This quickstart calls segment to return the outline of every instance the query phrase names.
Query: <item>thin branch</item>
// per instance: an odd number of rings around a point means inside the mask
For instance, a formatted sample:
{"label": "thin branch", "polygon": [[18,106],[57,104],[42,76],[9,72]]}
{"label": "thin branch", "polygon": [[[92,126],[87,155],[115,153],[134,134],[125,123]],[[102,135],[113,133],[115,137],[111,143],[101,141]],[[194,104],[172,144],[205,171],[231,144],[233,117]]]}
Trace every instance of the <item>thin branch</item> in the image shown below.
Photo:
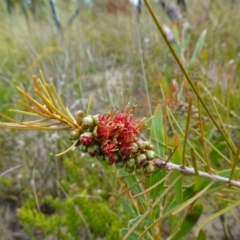
{"label": "thin branch", "polygon": [[[160,169],[165,168],[169,171],[174,170],[176,170],[182,173],[182,174],[196,176],[196,172],[195,172],[194,168],[190,167],[184,167],[184,168],[180,165],[179,165],[159,159],[155,159],[154,162],[154,166]],[[216,175],[201,171],[198,171],[198,176],[206,178],[211,180],[215,182],[220,182],[228,184],[229,186],[233,186],[239,188],[240,188],[240,183],[239,181],[231,180],[228,178],[217,175]]]}
{"label": "thin branch", "polygon": [[60,23],[60,18],[58,10],[56,3],[56,0],[49,0],[49,2],[50,6],[53,19],[56,26],[59,31],[63,30],[62,29],[61,22]]}
{"label": "thin branch", "polygon": [[11,168],[7,170],[0,174],[0,178],[7,174],[8,173],[12,171],[21,167],[22,167],[22,165],[18,165],[16,166]]}
{"label": "thin branch", "polygon": [[80,13],[80,9],[81,10],[83,5],[85,1],[79,0],[78,6],[75,11],[74,13],[70,18],[68,22],[69,25],[73,24],[72,23],[78,15]]}

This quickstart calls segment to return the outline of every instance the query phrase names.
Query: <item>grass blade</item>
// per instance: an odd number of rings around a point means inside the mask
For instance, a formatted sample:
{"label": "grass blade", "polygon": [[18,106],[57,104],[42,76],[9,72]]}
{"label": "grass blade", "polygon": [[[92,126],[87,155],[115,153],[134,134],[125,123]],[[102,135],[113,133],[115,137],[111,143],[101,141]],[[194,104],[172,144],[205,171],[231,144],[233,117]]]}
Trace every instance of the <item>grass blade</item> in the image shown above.
{"label": "grass blade", "polygon": [[197,203],[195,204],[189,208],[179,227],[177,231],[172,234],[174,235],[170,236],[170,238],[172,240],[178,240],[187,235],[195,225],[202,214],[204,210],[204,206],[203,203]]}
{"label": "grass blade", "polygon": [[[164,155],[164,150],[165,148],[161,145],[157,143],[162,142],[164,142],[164,131],[162,110],[160,104],[156,107],[152,120],[152,125],[150,131],[150,137],[155,140],[153,143],[155,151],[156,152],[158,156],[163,157]],[[146,179],[146,183],[147,187],[148,188],[154,185],[158,182],[165,177],[166,173],[165,169],[153,174],[153,175]],[[154,199],[163,191],[163,186],[164,182],[160,184],[150,191],[150,197]]]}
{"label": "grass blade", "polygon": [[240,205],[240,201],[235,202],[234,204],[230,205],[227,207],[221,210],[207,218],[202,221],[197,227],[196,231],[196,235],[197,237],[199,233],[202,228],[208,223],[219,216],[225,213],[229,212],[233,209]]}
{"label": "grass blade", "polygon": [[196,62],[197,58],[198,57],[200,52],[202,49],[205,39],[207,32],[206,28],[201,34],[197,42],[195,47],[191,58],[187,66],[187,67],[189,70],[192,66],[193,68],[194,63]]}
{"label": "grass blade", "polygon": [[199,192],[193,197],[186,201],[174,210],[172,213],[174,215],[178,214],[180,212],[195,201],[199,198],[206,193],[206,191],[214,184],[213,182],[211,183]]}

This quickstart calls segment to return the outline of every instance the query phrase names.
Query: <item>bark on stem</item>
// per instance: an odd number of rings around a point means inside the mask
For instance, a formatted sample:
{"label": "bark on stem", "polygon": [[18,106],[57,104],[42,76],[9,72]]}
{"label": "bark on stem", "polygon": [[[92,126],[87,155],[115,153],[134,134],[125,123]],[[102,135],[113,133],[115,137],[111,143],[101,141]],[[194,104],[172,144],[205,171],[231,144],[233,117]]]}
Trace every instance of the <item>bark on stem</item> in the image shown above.
{"label": "bark on stem", "polygon": [[198,171],[198,174],[196,174],[194,168],[190,167],[183,167],[180,165],[179,165],[159,159],[155,159],[154,162],[154,166],[155,166],[161,169],[165,167],[168,171],[172,170],[176,170],[186,175],[198,176],[210,179],[213,181],[218,182],[222,182],[227,184],[230,186],[234,186],[240,188],[240,182],[235,180],[229,180],[229,178],[224,177],[217,175],[216,175],[201,171]]}

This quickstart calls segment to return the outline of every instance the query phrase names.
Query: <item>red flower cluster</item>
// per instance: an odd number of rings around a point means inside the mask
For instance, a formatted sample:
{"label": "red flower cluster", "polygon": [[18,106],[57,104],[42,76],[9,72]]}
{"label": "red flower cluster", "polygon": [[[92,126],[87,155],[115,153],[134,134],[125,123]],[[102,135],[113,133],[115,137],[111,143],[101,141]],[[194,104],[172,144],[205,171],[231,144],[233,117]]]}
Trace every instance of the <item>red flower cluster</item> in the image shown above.
{"label": "red flower cluster", "polygon": [[120,154],[124,157],[130,157],[132,152],[131,147],[132,144],[140,134],[142,130],[143,121],[139,119],[133,119],[133,114],[129,113],[121,112],[116,114],[100,115],[98,117],[98,122],[96,131],[97,133],[97,138],[102,144],[102,152],[108,156],[112,155],[113,152],[120,150]]}
{"label": "red flower cluster", "polygon": [[78,116],[78,121],[81,126],[81,130],[71,132],[71,140],[77,140],[75,144],[79,147],[81,152],[88,153],[91,157],[95,157],[99,160],[105,162],[110,165],[114,164],[118,168],[125,168],[126,172],[130,173],[134,172],[138,174],[144,173],[147,177],[156,171],[155,166],[152,162],[156,155],[154,151],[154,147],[149,140],[143,141],[140,136],[144,122],[144,120],[134,118],[134,106],[131,106],[127,112],[125,107],[121,112],[113,111],[110,113],[91,116],[92,115],[84,116],[85,115]]}

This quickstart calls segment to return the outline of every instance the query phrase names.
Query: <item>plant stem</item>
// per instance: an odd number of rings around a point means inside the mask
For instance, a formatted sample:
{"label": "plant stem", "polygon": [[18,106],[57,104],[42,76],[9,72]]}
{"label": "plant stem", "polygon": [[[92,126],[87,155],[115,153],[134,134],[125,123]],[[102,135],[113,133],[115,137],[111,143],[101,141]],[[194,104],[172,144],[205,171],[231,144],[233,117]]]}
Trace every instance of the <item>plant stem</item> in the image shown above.
{"label": "plant stem", "polygon": [[6,174],[12,171],[21,167],[22,167],[22,165],[18,165],[16,166],[11,168],[0,174],[0,179],[2,177]]}
{"label": "plant stem", "polygon": [[[156,160],[153,160],[155,164],[154,165],[160,169],[165,168],[169,171],[174,170],[176,170],[180,172],[185,175],[189,175],[196,176],[196,172],[195,172],[194,168],[185,166],[184,168],[180,165],[179,165],[159,159],[154,159]],[[233,186],[239,188],[240,188],[240,183],[239,181],[231,180],[228,178],[217,175],[216,175],[201,171],[198,171],[198,176],[206,178],[216,182],[220,182],[228,184],[229,186]]]}

